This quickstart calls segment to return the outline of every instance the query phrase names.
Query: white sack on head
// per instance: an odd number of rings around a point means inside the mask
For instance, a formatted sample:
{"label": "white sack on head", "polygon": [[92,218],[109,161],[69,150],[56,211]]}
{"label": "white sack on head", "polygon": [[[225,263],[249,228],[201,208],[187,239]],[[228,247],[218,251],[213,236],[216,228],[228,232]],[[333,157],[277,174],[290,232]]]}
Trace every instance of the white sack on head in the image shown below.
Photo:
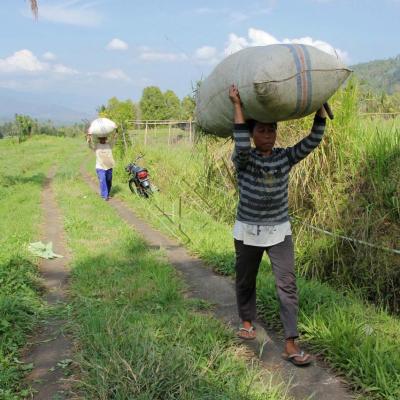
{"label": "white sack on head", "polygon": [[263,122],[275,122],[303,117],[316,111],[335,93],[351,72],[339,59],[312,46],[297,44],[278,44],[274,45],[250,47],[233,54],[222,61],[201,84],[196,94],[196,119],[199,126],[208,133],[223,137],[231,136],[233,127],[233,107],[228,95],[230,85],[235,84],[239,90],[246,119],[253,119]]}
{"label": "white sack on head", "polygon": [[88,133],[92,135],[102,137],[102,136],[106,136],[113,132],[117,127],[117,125],[111,120],[107,118],[99,118],[92,121],[88,130]]}

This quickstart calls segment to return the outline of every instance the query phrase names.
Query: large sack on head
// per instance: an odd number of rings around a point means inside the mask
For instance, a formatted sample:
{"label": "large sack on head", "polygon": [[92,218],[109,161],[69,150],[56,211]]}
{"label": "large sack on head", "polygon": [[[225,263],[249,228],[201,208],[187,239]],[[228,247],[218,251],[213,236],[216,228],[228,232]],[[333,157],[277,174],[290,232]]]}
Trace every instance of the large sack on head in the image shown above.
{"label": "large sack on head", "polygon": [[111,120],[107,118],[99,118],[92,121],[88,130],[88,133],[95,136],[102,137],[106,136],[113,132],[117,127],[117,125]]}
{"label": "large sack on head", "polygon": [[323,103],[327,101],[346,79],[351,72],[339,59],[314,47],[300,44],[279,44],[275,45],[252,47],[244,49],[228,57],[219,64],[210,75],[201,83],[196,96],[196,119],[199,126],[206,132],[223,137],[231,135],[233,126],[233,107],[228,95],[230,85],[234,84],[238,86],[246,119],[253,119],[264,122],[270,122],[301,118],[319,109]]}

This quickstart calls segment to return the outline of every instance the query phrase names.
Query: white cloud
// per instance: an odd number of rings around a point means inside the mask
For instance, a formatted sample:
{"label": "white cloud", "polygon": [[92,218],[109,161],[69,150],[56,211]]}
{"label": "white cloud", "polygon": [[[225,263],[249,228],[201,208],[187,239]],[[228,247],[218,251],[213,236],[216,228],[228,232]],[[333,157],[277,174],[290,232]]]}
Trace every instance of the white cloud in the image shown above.
{"label": "white cloud", "polygon": [[120,69],[111,69],[109,70],[101,73],[95,74],[103,78],[107,79],[114,80],[131,81],[131,79],[125,72]]}
{"label": "white cloud", "polygon": [[247,39],[243,37],[237,36],[236,34],[232,33],[230,33],[228,38],[228,42],[226,48],[225,47],[224,53],[226,56],[234,53],[246,47],[250,46],[250,45]]}
{"label": "white cloud", "polygon": [[[57,0],[59,1],[45,2],[41,3],[39,9],[39,21],[47,21],[55,23],[60,23],[72,25],[91,27],[98,26],[102,21],[102,17],[94,8],[97,3],[89,2],[86,0]],[[24,12],[23,15],[31,17],[31,13]]]}
{"label": "white cloud", "polygon": [[[8,57],[0,60],[0,73],[19,74],[23,73],[26,74],[35,74],[35,76],[45,73],[47,74],[52,73],[63,75],[75,75],[79,73],[78,71],[62,64],[53,64],[50,62],[41,62],[30,50],[25,49],[14,52],[15,53]],[[50,59],[49,54],[45,53],[42,57]]]}
{"label": "white cloud", "polygon": [[62,64],[55,64],[52,69],[55,72],[59,74],[68,75],[75,75],[79,73],[78,71],[72,68],[66,66]]}
{"label": "white cloud", "polygon": [[234,53],[246,47],[259,46],[283,43],[287,44],[292,43],[304,44],[313,46],[325,52],[339,57],[342,61],[347,62],[349,61],[349,56],[347,52],[343,50],[334,47],[328,43],[320,40],[316,40],[310,37],[295,38],[293,39],[286,38],[281,41],[269,33],[265,31],[253,28],[249,28],[247,38],[239,36],[233,33],[230,34],[224,52],[226,56]]}
{"label": "white cloud", "polygon": [[248,32],[248,36],[250,40],[251,46],[258,46],[276,44],[280,43],[279,40],[270,34],[262,30],[258,30],[254,28],[250,28]]}
{"label": "white cloud", "polygon": [[9,73],[16,72],[40,72],[45,71],[49,69],[49,65],[40,61],[30,50],[24,49],[23,50],[17,51],[12,55],[4,59],[0,59],[0,72],[5,72]]}
{"label": "white cloud", "polygon": [[203,46],[199,48],[194,52],[193,59],[196,61],[200,64],[206,64],[213,65],[220,61],[220,54],[219,56],[218,51],[215,47],[209,46]]}
{"label": "white cloud", "polygon": [[184,53],[180,53],[164,52],[153,51],[147,48],[140,54],[139,58],[142,60],[146,61],[150,61],[174,62],[184,61],[188,59],[188,58]]}
{"label": "white cloud", "polygon": [[54,53],[47,51],[49,52],[46,52],[41,56],[46,60],[52,61],[56,59],[56,55]]}
{"label": "white cloud", "polygon": [[128,44],[122,40],[117,38],[114,38],[107,44],[106,49],[109,50],[117,50],[124,51],[128,49]]}
{"label": "white cloud", "polygon": [[326,42],[319,40],[315,40],[310,37],[304,37],[302,38],[288,39],[284,39],[282,43],[294,43],[310,45],[315,47],[331,55],[338,56],[342,61],[347,62],[349,61],[349,56],[347,52],[338,48],[334,48],[333,46]]}
{"label": "white cloud", "polygon": [[209,46],[205,46],[198,48],[195,52],[195,58],[196,58],[200,60],[208,60],[215,57],[217,54],[217,50],[215,47]]}

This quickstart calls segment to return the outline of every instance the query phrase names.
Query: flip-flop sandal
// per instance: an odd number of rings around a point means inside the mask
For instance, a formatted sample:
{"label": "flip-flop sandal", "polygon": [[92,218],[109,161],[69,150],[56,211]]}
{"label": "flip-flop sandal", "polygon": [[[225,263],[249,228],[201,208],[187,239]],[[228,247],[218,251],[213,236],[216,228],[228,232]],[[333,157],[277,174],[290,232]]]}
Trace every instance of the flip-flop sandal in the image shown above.
{"label": "flip-flop sandal", "polygon": [[[256,337],[255,333],[255,329],[252,325],[251,327],[247,329],[243,327],[241,327],[237,333],[237,335],[240,339],[249,340],[254,340]],[[252,334],[253,336],[251,336]],[[253,334],[254,332],[254,335]]]}
{"label": "flip-flop sandal", "polygon": [[[303,366],[308,365],[312,362],[311,357],[309,354],[305,354],[304,351],[299,352],[301,353],[297,353],[291,354],[283,353],[282,356],[285,360],[290,362],[297,366]],[[296,359],[297,357],[302,358],[306,357],[305,358],[303,361],[297,361]]]}

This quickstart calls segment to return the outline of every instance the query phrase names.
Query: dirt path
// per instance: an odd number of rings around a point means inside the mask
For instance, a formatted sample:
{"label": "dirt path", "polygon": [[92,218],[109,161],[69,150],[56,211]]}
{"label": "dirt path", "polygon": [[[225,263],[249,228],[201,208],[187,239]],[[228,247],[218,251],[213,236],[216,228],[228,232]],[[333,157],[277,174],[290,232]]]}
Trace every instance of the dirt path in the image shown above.
{"label": "dirt path", "polygon": [[[39,400],[59,400],[68,398],[68,385],[65,379],[65,369],[68,365],[71,355],[72,343],[65,331],[66,321],[59,317],[55,316],[46,319],[40,329],[29,341],[31,345],[27,350],[24,362],[33,364],[33,368],[27,378],[27,382],[35,391],[33,398]],[[64,236],[63,223],[60,211],[59,211],[51,185],[55,173],[53,169],[48,175],[42,195],[43,221],[41,238],[43,242],[53,241],[53,251],[65,257],[51,260],[44,260],[40,262],[40,271],[45,291],[44,299],[50,308],[66,302],[69,273],[68,265],[70,258]]]}
{"label": "dirt path", "polygon": [[[154,229],[131,211],[119,199],[112,199],[109,203],[127,223],[140,233],[150,246],[164,249],[169,261],[182,275],[190,290],[193,297],[203,299],[212,303],[215,316],[235,329],[239,323],[237,312],[234,286],[231,278],[217,275],[200,260],[190,255],[183,246]],[[323,366],[321,362],[317,361],[311,366],[304,368],[297,368],[281,359],[282,341],[272,333],[267,331],[264,325],[260,321],[257,325],[257,340],[252,342],[246,342],[247,346],[259,357],[267,370],[273,372],[277,382],[291,382],[290,394],[296,399],[335,400],[345,400],[353,398],[346,389],[342,381]],[[85,180],[94,190],[98,191],[97,183],[85,172],[81,170]]]}

